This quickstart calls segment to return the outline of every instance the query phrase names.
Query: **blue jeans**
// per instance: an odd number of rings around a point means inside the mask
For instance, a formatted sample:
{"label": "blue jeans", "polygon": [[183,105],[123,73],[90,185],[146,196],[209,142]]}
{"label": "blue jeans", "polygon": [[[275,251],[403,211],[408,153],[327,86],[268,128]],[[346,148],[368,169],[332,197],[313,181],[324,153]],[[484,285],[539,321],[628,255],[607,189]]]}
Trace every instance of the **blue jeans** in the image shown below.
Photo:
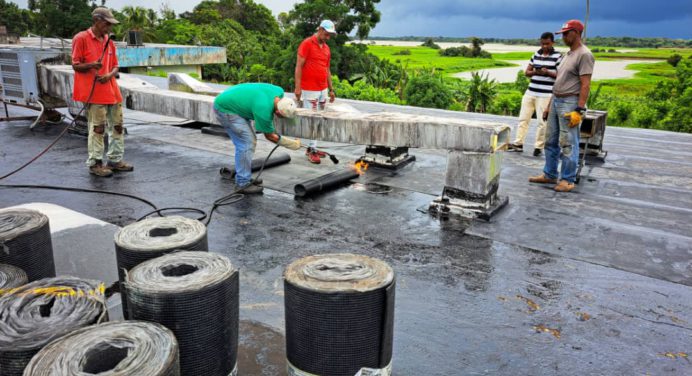
{"label": "blue jeans", "polygon": [[[562,116],[566,113],[573,111],[578,105],[578,97],[576,96],[561,98],[553,97],[549,114],[546,135],[545,156],[546,161],[543,171],[545,176],[549,178],[565,180],[571,183],[575,183],[579,157],[579,139],[580,125],[570,128],[568,125],[570,120]],[[562,161],[561,170],[561,174],[558,174],[558,163]]]}
{"label": "blue jeans", "polygon": [[235,181],[238,187],[243,187],[251,183],[251,171],[252,159],[256,146],[257,139],[254,131],[248,119],[245,119],[235,114],[224,113],[214,109],[215,114],[219,122],[231,139],[235,147],[235,172],[236,170]]}

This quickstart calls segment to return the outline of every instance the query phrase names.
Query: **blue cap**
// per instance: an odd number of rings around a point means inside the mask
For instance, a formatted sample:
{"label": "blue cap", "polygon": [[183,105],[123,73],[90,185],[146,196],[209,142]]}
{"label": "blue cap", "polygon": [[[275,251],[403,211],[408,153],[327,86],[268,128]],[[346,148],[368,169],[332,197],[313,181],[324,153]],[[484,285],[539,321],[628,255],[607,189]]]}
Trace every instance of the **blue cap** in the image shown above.
{"label": "blue cap", "polygon": [[336,34],[335,26],[333,22],[330,20],[324,20],[320,23],[319,27],[323,28],[326,31],[331,34]]}

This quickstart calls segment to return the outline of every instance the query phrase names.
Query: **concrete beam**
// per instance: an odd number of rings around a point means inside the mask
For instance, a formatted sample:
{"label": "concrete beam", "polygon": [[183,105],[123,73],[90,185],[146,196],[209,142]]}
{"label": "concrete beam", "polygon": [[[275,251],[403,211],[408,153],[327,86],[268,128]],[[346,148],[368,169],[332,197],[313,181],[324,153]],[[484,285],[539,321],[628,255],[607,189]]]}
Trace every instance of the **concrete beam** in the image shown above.
{"label": "concrete beam", "polygon": [[[476,121],[457,118],[444,118],[396,113],[347,113],[327,110],[318,112],[300,108],[296,119],[281,119],[275,122],[278,133],[289,136],[326,141],[367,145],[455,150],[490,153],[500,150],[510,142],[510,127],[506,124]],[[119,83],[127,108],[131,109],[204,122],[218,124],[213,112],[212,106],[214,98],[210,96],[166,90],[156,89],[140,80],[133,80],[126,74],[122,74]],[[71,96],[73,73],[71,66],[42,66],[39,73],[42,87],[45,93],[63,98]]]}
{"label": "concrete beam", "polygon": [[[510,141],[510,127],[506,124],[476,121],[460,118],[423,116],[389,112],[371,113],[347,112],[333,110],[317,111],[300,108],[295,119],[278,119],[275,123],[278,133],[289,136],[326,141],[397,148],[403,147],[450,150],[444,196],[457,200],[451,203],[462,208],[460,213],[465,215],[469,208],[475,217],[487,215],[498,200],[496,195],[502,159],[498,151],[504,150]],[[215,124],[219,124],[213,112],[213,96],[168,90],[161,90],[122,73],[119,83],[126,107],[130,109]],[[62,98],[71,98],[73,74],[71,66],[49,66],[40,66],[39,75],[42,89],[46,94]],[[192,86],[190,77],[181,84]]]}

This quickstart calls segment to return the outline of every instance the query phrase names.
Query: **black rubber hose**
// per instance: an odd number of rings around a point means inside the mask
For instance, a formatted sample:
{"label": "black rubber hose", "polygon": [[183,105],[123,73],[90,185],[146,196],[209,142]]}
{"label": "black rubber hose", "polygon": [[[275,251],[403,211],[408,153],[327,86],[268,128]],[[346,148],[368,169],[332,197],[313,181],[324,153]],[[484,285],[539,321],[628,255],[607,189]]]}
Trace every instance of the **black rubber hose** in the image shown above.
{"label": "black rubber hose", "polygon": [[359,177],[358,173],[352,169],[349,169],[338,171],[315,178],[298,184],[294,186],[295,195],[299,197],[306,197],[329,189],[343,184],[352,179]]}

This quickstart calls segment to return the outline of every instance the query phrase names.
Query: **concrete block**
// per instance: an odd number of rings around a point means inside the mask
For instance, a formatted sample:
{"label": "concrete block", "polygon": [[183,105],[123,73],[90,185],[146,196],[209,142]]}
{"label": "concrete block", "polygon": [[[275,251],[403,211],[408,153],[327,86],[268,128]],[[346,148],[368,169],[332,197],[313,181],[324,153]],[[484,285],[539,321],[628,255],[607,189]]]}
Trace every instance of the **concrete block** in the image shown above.
{"label": "concrete block", "polygon": [[168,84],[169,90],[215,96],[222,92],[223,90],[214,88],[204,83],[199,81],[187,74],[183,73],[170,73],[168,76]]}

